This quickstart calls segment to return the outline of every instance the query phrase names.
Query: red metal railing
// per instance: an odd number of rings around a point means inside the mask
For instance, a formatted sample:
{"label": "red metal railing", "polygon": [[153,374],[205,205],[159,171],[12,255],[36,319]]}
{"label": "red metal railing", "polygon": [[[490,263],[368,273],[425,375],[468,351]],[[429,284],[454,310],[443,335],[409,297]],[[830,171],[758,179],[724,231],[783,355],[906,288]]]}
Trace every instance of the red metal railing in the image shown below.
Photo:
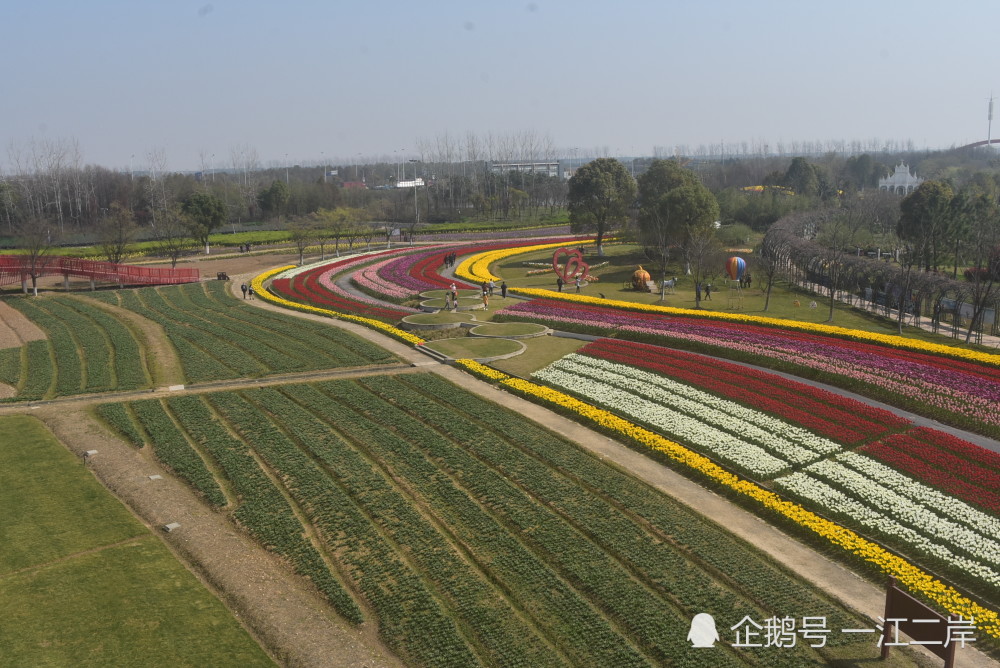
{"label": "red metal railing", "polygon": [[22,255],[0,255],[0,285],[7,285],[29,279],[33,273],[37,277],[53,275],[78,276],[102,282],[125,285],[157,285],[196,282],[200,280],[200,270],[189,268],[173,269],[144,267],[57,256],[45,257],[37,260],[33,271],[30,258]]}

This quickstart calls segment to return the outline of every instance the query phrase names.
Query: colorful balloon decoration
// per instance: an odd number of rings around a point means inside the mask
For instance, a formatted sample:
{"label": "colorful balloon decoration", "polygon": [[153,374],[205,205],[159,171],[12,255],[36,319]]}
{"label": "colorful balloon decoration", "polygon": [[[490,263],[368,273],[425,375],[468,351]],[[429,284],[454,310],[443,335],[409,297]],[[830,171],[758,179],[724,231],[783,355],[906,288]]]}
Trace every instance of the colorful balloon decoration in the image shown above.
{"label": "colorful balloon decoration", "polygon": [[728,259],[725,264],[725,271],[731,280],[740,280],[742,277],[746,269],[746,263],[744,259],[737,256],[735,256]]}

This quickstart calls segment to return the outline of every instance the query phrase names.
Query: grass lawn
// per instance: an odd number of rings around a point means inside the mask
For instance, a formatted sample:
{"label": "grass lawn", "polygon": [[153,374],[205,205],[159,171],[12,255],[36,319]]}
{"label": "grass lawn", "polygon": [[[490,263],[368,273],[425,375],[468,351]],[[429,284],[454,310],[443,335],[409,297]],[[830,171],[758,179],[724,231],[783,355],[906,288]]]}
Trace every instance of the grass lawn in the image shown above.
{"label": "grass lawn", "polygon": [[217,598],[174,558],[168,549],[122,506],[39,421],[26,415],[0,418],[0,544],[0,664],[14,666],[273,665],[268,657]]}
{"label": "grass lawn", "polygon": [[525,378],[529,377],[531,373],[571,353],[575,352],[588,342],[576,339],[548,336],[519,340],[526,345],[526,350],[522,354],[506,359],[490,363],[491,366],[505,373]]}
{"label": "grass lawn", "polygon": [[0,575],[60,559],[72,554],[115,543],[148,533],[146,529],[86,471],[78,459],[58,443],[39,421],[25,415],[0,418],[0,505],[4,510],[0,515]]}

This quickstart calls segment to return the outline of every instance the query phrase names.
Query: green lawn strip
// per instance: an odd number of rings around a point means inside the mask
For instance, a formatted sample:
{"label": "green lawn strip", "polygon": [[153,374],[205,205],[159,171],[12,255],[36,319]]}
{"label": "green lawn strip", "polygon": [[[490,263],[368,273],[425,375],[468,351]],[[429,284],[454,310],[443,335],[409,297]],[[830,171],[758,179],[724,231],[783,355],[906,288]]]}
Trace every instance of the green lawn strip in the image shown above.
{"label": "green lawn strip", "polygon": [[[684,552],[692,561],[709,569],[722,583],[745,596],[755,605],[777,616],[826,616],[832,625],[857,629],[859,620],[765,555],[718,525],[625,473],[607,465],[589,453],[494,403],[484,401],[435,376],[420,379],[419,390],[445,405],[454,417],[447,424],[449,428],[467,421],[478,423],[492,432],[492,440],[504,440],[604,499],[627,515],[647,525],[651,531],[669,541],[674,549]],[[857,641],[848,636],[834,635],[829,644],[850,644]],[[690,591],[696,597],[689,604],[693,610],[701,609],[700,592]],[[417,386],[409,379],[399,379],[402,384]]]}
{"label": "green lawn strip", "polygon": [[[255,374],[247,372],[246,356],[234,349],[225,341],[207,334],[185,322],[181,314],[165,314],[156,308],[170,311],[153,287],[134,291],[122,291],[120,296],[123,306],[161,325],[176,350],[187,381],[193,382],[233,378]],[[261,366],[255,364],[248,367],[251,372],[261,372]]]}
{"label": "green lawn strip", "polygon": [[143,359],[139,342],[125,323],[99,308],[86,303],[81,299],[69,297],[58,297],[53,299],[92,319],[110,341],[114,359],[115,388],[119,390],[129,390],[150,387],[151,383]]}
{"label": "green lawn strip", "polygon": [[[328,399],[311,402],[310,410],[349,435],[354,443],[363,444],[371,456],[382,460],[435,510],[481,563],[487,564],[489,574],[517,605],[531,616],[532,622],[577,665],[643,665],[649,662],[634,646],[632,640],[615,631],[609,621],[541,558],[522,543],[511,528],[499,520],[486,509],[502,502],[502,495],[488,491],[474,499],[452,482],[444,471],[428,465],[425,455],[414,447],[419,442],[410,440],[408,433],[395,431],[409,416],[386,404],[369,406],[375,413],[353,404],[375,398],[354,383],[320,383]],[[528,531],[543,530],[536,523]]]}
{"label": "green lawn strip", "polygon": [[224,309],[229,316],[240,321],[256,323],[278,336],[292,337],[314,348],[319,347],[326,354],[339,362],[340,366],[354,366],[399,362],[398,358],[382,348],[362,338],[326,323],[262,309],[246,307],[228,292],[224,282],[210,282],[205,285],[209,300]]}
{"label": "green lawn strip", "polygon": [[503,339],[467,337],[455,339],[448,339],[429,342],[423,345],[455,359],[462,358],[484,358],[508,354],[520,350],[522,346],[519,342]]}
{"label": "green lawn strip", "polygon": [[267,548],[289,559],[300,574],[310,579],[324,593],[340,614],[357,625],[363,621],[361,610],[351,596],[332,574],[321,556],[305,536],[303,527],[286,500],[259,466],[244,443],[231,435],[199,396],[174,397],[168,401],[169,407],[191,437],[196,442],[217,461],[238,497],[239,501],[233,514],[236,520]]}
{"label": "green lawn strip", "polygon": [[[318,532],[341,561],[377,615],[380,634],[385,643],[409,665],[479,665],[474,654],[459,632],[454,618],[448,615],[422,575],[410,566],[408,552],[395,544],[376,523],[395,522],[394,517],[380,501],[391,489],[389,483],[372,473],[371,466],[327,429],[315,436],[299,423],[291,427],[302,445],[310,449],[308,455],[257,406],[232,393],[211,394],[212,404],[240,434],[241,438],[281,475],[283,484],[307,513]],[[440,541],[423,547],[430,550],[440,549]],[[362,508],[359,497],[369,504]],[[258,395],[259,391],[244,394]]]}
{"label": "green lawn strip", "polygon": [[[640,646],[653,663],[661,664],[685,651],[685,638],[693,612],[679,609],[667,589],[656,582],[685,565],[683,559],[670,559],[669,551],[656,555],[658,541],[634,525],[630,526],[610,508],[578,490],[553,490],[557,478],[544,466],[538,465],[491,433],[466,421],[455,426],[453,411],[408,387],[364,380],[357,385],[382,391],[381,399],[358,392],[344,400],[358,410],[374,415],[391,415],[391,421],[383,419],[400,436],[423,452],[423,456],[406,447],[406,456],[391,457],[392,466],[443,512],[456,507],[455,494],[446,495],[441,491],[453,486],[472,498],[489,499],[487,511],[500,530],[509,532],[609,619],[622,635]],[[684,580],[672,582],[701,591],[715,587],[711,578],[702,574],[699,579],[689,568]],[[741,614],[752,614],[755,610],[724,595],[711,609],[733,609]],[[464,448],[486,452],[501,451],[509,456],[493,468]],[[717,665],[742,665],[742,661],[732,654],[713,657]],[[620,543],[629,547],[617,554],[601,543]],[[521,469],[525,480],[515,481],[511,475]],[[393,416],[387,408],[389,400],[397,409]],[[554,500],[536,490],[541,489],[550,496],[566,495]],[[441,432],[454,432],[447,438]],[[433,479],[434,474],[448,482]],[[451,475],[444,477],[439,468]]]}
{"label": "green lawn strip", "polygon": [[130,406],[145,432],[152,437],[154,451],[158,459],[205,496],[206,500],[213,505],[219,507],[225,506],[227,501],[219,485],[201,457],[178,429],[159,400],[151,399],[133,402]]}
{"label": "green lawn strip", "polygon": [[0,417],[0,509],[0,574],[48,562],[74,553],[125,540],[145,533],[144,527],[137,521],[87,473],[81,462],[62,446],[39,420],[25,416]]}
{"label": "green lawn strip", "polygon": [[[440,518],[418,512],[409,491],[405,487],[389,486],[379,500],[381,505],[395,520],[387,529],[404,549],[409,549],[413,560],[431,580],[452,610],[461,630],[473,640],[473,644],[484,663],[500,665],[521,665],[530,666],[557,665],[565,660],[543,641],[507,599],[502,589],[496,588],[490,580],[489,570],[472,555],[464,553],[464,548],[454,542],[449,525],[440,523]],[[329,431],[329,427],[314,413],[273,390],[264,390],[261,394],[266,405],[282,416],[288,416],[301,428],[307,426],[320,434]],[[377,460],[370,460],[370,476],[393,480],[392,473],[382,470]],[[438,546],[430,550],[425,546]]]}
{"label": "green lawn strip", "polygon": [[[268,666],[275,665],[223,605],[202,586],[156,538],[149,535],[141,540],[75,556],[68,560],[0,578],[1,664],[12,666],[245,666]],[[100,528],[100,522],[89,516],[86,526],[89,533]],[[136,523],[120,505],[116,512]],[[77,506],[77,513],[88,512],[91,506]],[[117,505],[103,489],[102,496]]]}
{"label": "green lawn strip", "polygon": [[131,416],[126,404],[115,403],[97,405],[95,411],[98,416],[129,443],[138,448],[142,448],[146,442],[145,438]]}
{"label": "green lawn strip", "polygon": [[113,389],[116,383],[113,373],[114,367],[112,356],[113,352],[110,340],[93,319],[75,310],[65,303],[57,299],[48,298],[35,303],[54,317],[63,322],[75,339],[84,364],[85,380],[84,392],[99,392]]}
{"label": "green lawn strip", "polygon": [[[38,300],[23,298],[8,301],[10,305],[15,307],[47,333],[47,343],[51,346],[52,357],[48,364],[54,364],[56,379],[54,395],[60,396],[80,393],[84,382],[81,356],[71,329],[61,320],[53,316],[37,304]],[[36,366],[46,365],[45,358],[29,350],[29,376],[36,372]]]}
{"label": "green lawn strip", "polygon": [[0,349],[0,381],[15,388],[19,386],[22,373],[22,352],[23,346]]}

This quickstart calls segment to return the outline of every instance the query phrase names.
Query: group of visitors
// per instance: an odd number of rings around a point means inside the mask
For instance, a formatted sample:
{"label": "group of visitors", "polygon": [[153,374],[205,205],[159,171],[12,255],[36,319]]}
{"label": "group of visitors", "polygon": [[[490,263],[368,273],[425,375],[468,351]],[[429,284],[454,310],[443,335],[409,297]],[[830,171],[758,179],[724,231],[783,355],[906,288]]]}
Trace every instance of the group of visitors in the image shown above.
{"label": "group of visitors", "polygon": [[453,267],[457,259],[457,252],[448,253],[444,258],[443,262],[443,266],[447,268]]}
{"label": "group of visitors", "polygon": [[711,295],[714,288],[710,283],[706,283],[703,288],[701,283],[696,283],[695,287],[696,297],[696,301],[702,301],[702,292],[704,292],[704,300],[711,300]]}
{"label": "group of visitors", "polygon": [[250,253],[251,251],[251,246],[250,242],[245,244],[240,244],[239,247],[239,251],[242,253]]}
{"label": "group of visitors", "polygon": [[751,272],[747,271],[739,278],[740,288],[751,288],[752,279]]}
{"label": "group of visitors", "polygon": [[243,298],[246,299],[249,297],[249,299],[253,300],[255,293],[254,288],[245,283],[241,285],[241,290],[243,294]]}

